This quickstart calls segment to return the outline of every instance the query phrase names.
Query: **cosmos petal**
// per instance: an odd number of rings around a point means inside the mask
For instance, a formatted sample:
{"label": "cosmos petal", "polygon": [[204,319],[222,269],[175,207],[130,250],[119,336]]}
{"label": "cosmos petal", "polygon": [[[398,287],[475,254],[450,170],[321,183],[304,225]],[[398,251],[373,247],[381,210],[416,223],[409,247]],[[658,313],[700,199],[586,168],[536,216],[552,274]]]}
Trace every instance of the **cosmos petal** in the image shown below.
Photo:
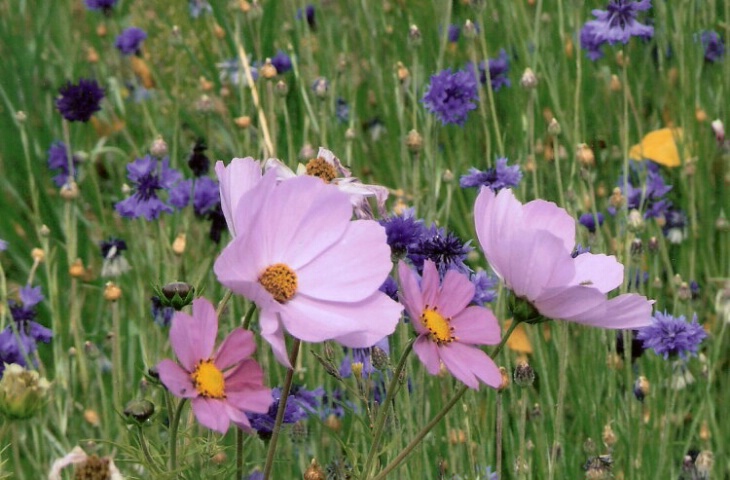
{"label": "cosmos petal", "polygon": [[170,392],[174,395],[181,398],[194,398],[198,396],[198,392],[193,384],[189,373],[172,360],[168,359],[163,359],[157,366],[158,373],[161,381]]}
{"label": "cosmos petal", "polygon": [[192,409],[198,421],[204,426],[210,429],[218,432],[222,434],[226,433],[230,425],[230,419],[227,413],[227,406],[225,401],[211,398],[198,397],[192,400]]}
{"label": "cosmos petal", "polygon": [[225,370],[246,358],[250,357],[256,351],[256,346],[252,332],[240,328],[236,328],[229,334],[220,346],[214,360],[215,366],[221,370]]}
{"label": "cosmos petal", "polygon": [[432,341],[425,335],[420,335],[412,347],[418,357],[431,375],[435,375],[439,373],[441,362],[439,352],[436,343]]}
{"label": "cosmos petal", "polygon": [[180,362],[187,371],[193,371],[197,362],[201,360],[210,358],[214,347],[218,329],[218,322],[214,307],[209,301],[203,298],[199,298],[193,301],[193,317],[183,312],[176,312],[172,320],[172,325],[170,331],[170,341],[176,355]]}

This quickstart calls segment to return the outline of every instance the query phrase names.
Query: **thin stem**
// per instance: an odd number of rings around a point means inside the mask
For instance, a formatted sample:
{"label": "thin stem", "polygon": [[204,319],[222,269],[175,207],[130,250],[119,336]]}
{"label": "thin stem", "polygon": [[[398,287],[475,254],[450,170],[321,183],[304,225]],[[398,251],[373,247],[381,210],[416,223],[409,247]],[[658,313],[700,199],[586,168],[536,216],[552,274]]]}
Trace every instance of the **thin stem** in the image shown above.
{"label": "thin stem", "polygon": [[[410,443],[403,449],[401,453],[378,474],[371,480],[382,480],[386,478],[388,474],[399,466],[410,454],[420,442],[433,428],[453,407],[470,387],[464,386],[457,391],[457,392],[426,426],[422,429]],[[500,342],[490,356],[494,360],[506,343],[512,333],[520,322],[513,320],[510,326]]]}
{"label": "thin stem", "polygon": [[219,303],[216,310],[216,317],[219,317],[227,304],[231,297],[233,292],[231,290],[227,290],[223,298]]}
{"label": "thin stem", "polygon": [[502,448],[503,426],[503,401],[502,392],[498,390],[496,401],[496,472],[501,478],[502,474]]}
{"label": "thin stem", "polygon": [[153,456],[152,456],[146,441],[144,437],[142,427],[138,425],[137,429],[138,439],[141,449],[150,469],[156,473],[160,473],[160,469],[156,463]]}
{"label": "thin stem", "polygon": [[558,452],[561,448],[562,426],[564,414],[564,400],[568,381],[566,377],[569,352],[569,346],[567,326],[563,321],[559,326],[559,335],[561,346],[561,355],[559,359],[559,383],[557,397],[557,408],[554,426],[554,439],[550,454],[550,461],[548,467],[548,478],[551,480],[555,477],[555,463],[557,459]]}
{"label": "thin stem", "polygon": [[236,431],[236,479],[243,479],[243,443],[244,439],[243,430],[239,427]]}
{"label": "thin stem", "polygon": [[398,384],[400,375],[405,365],[406,360],[413,347],[413,345],[417,337],[413,337],[407,344],[401,356],[388,387],[385,400],[379,408],[376,420],[372,444],[361,476],[366,479],[369,474],[381,440],[389,405],[390,405],[394,397]]}
{"label": "thin stem", "polygon": [[242,324],[242,328],[246,330],[248,330],[254,313],[256,309],[256,305],[255,303],[251,303],[248,310],[245,315]]}
{"label": "thin stem", "polygon": [[114,382],[113,388],[114,396],[114,405],[116,410],[121,411],[122,402],[123,382],[122,358],[121,349],[121,326],[118,302],[112,302],[112,322],[113,334],[112,351],[113,363],[112,367]]}
{"label": "thin stem", "polygon": [[292,366],[288,369],[282,389],[275,421],[269,445],[264,471],[264,475],[263,480],[269,480],[273,466],[273,462],[276,451],[278,439],[280,433],[287,402],[292,383],[294,372],[293,365],[296,364],[301,342],[299,339],[294,339],[289,359]]}
{"label": "thin stem", "polygon": [[181,417],[183,408],[187,399],[183,398],[178,404],[172,420],[170,434],[170,469],[174,471],[177,467],[177,435],[179,428],[179,424]]}

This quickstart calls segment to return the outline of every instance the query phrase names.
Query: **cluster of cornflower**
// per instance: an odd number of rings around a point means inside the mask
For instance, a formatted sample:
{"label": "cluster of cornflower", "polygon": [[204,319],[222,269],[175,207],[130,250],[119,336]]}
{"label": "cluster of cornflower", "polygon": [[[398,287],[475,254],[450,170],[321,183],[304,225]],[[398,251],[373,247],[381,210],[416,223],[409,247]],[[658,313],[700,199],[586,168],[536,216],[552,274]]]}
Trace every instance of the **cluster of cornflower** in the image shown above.
{"label": "cluster of cornflower", "polygon": [[11,299],[8,303],[11,315],[11,323],[0,334],[0,377],[8,364],[15,364],[25,367],[35,366],[37,346],[38,342],[49,343],[53,336],[53,332],[36,321],[37,306],[44,298],[40,286],[34,287],[27,285],[19,289],[19,302]]}

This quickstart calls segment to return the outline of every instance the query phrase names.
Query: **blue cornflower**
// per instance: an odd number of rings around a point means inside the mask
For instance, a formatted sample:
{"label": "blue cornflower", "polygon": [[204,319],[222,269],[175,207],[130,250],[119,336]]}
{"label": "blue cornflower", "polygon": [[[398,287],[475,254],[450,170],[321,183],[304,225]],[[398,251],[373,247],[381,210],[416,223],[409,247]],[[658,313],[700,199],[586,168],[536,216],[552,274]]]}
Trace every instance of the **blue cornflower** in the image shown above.
{"label": "blue cornflower", "polygon": [[389,275],[385,280],[381,286],[379,287],[379,291],[383,292],[395,301],[398,301],[398,285],[396,281]]}
{"label": "blue cornflower", "polygon": [[633,36],[645,39],[650,39],[654,33],[653,27],[639,23],[636,18],[639,12],[651,9],[651,0],[632,1],[628,0],[610,0],[606,10],[592,10],[593,15],[597,18],[586,23],[581,31],[580,38],[582,47],[593,61],[601,56],[600,47],[604,44],[628,43],[629,39]]}
{"label": "blue cornflower", "polygon": [[[511,83],[508,77],[509,67],[509,57],[504,49],[501,49],[498,57],[490,59],[487,62],[483,61],[478,64],[479,76],[479,80],[481,84],[486,84],[487,80],[487,70],[488,68],[490,83],[493,91],[497,91],[503,87],[510,87]],[[469,64],[468,68],[473,72],[473,65]]]}
{"label": "blue cornflower", "polygon": [[59,112],[65,119],[72,122],[75,121],[87,122],[93,114],[101,109],[100,103],[104,97],[104,91],[95,80],[82,78],[77,85],[69,82],[64,86],[59,89],[60,96],[56,99],[56,106]]}
{"label": "blue cornflower", "polygon": [[215,210],[216,206],[220,205],[220,190],[218,182],[209,177],[200,177],[195,182],[193,192],[193,205],[195,213],[201,216],[206,215]]}
{"label": "blue cornflower", "polygon": [[293,65],[290,56],[282,50],[278,50],[276,55],[271,58],[271,63],[276,69],[278,74],[283,74],[291,70]]}
{"label": "blue cornflower", "polygon": [[127,165],[128,177],[134,185],[134,194],[126,199],[117,203],[114,207],[121,217],[134,218],[143,217],[148,220],[157,219],[162,212],[172,212],[173,208],[158,197],[158,191],[171,189],[182,177],[179,172],[169,167],[169,159],[167,158],[160,162],[148,155]]}
{"label": "blue cornflower", "polygon": [[212,6],[205,0],[189,0],[189,8],[190,16],[195,19],[199,17],[205,13],[212,13]]}
{"label": "blue cornflower", "polygon": [[49,343],[53,336],[53,332],[35,321],[36,315],[36,305],[44,299],[40,286],[36,287],[27,285],[19,290],[20,302],[10,299],[8,305],[12,319],[15,323],[15,331],[10,324],[0,334],[0,374],[4,369],[4,363],[15,363],[24,367],[29,366],[27,361],[36,350],[38,342]]}
{"label": "blue cornflower", "polygon": [[[300,387],[293,386],[289,395],[284,412],[283,421],[284,424],[293,424],[308,417],[310,413],[315,413],[321,401],[317,401],[317,397],[321,398],[325,394],[323,390],[308,391]],[[264,439],[270,438],[274,425],[282,391],[279,387],[272,389],[272,396],[274,400],[266,413],[262,414],[246,412],[252,428],[257,431],[258,435]]]}
{"label": "blue cornflower", "polygon": [[[58,174],[52,178],[54,183],[58,188],[64,186],[68,181],[69,174],[68,149],[64,143],[60,141],[56,141],[48,148],[48,165],[49,169],[58,171]],[[72,157],[72,162],[75,171],[80,159],[74,155]]]}
{"label": "blue cornflower", "polygon": [[469,252],[474,249],[467,242],[465,243],[453,233],[438,227],[434,224],[419,238],[416,244],[410,247],[407,253],[407,257],[421,275],[425,259],[434,261],[442,279],[447,270],[454,269],[461,273],[468,274],[472,271],[464,262]]}
{"label": "blue cornflower", "polygon": [[[664,180],[660,173],[658,164],[650,161],[641,162],[641,167],[645,167],[646,171],[645,187],[641,186],[637,176],[630,173],[627,185],[629,191],[624,191],[624,181],[623,177],[619,179],[618,185],[627,201],[627,206],[629,210],[636,209],[644,212],[644,219],[662,217],[666,215],[672,205],[671,201],[665,198],[666,194],[672,189],[672,185],[666,185]],[[616,213],[615,207],[609,207],[608,210],[612,215]]]}
{"label": "blue cornflower", "polygon": [[141,44],[147,37],[147,33],[142,29],[135,27],[129,27],[122,31],[121,33],[117,38],[115,44],[116,48],[124,55],[140,54]]}
{"label": "blue cornflower", "polygon": [[490,274],[483,270],[481,270],[471,275],[471,281],[475,287],[475,292],[473,297],[471,303],[478,305],[482,305],[493,302],[497,296],[497,291],[496,289],[499,283],[499,279],[495,276]]}
{"label": "blue cornflower", "polygon": [[400,257],[408,252],[409,248],[416,245],[421,238],[426,233],[426,229],[421,219],[415,218],[415,211],[412,207],[404,211],[401,215],[396,215],[380,220],[379,223],[385,228],[386,236],[386,240],[391,249],[392,255],[396,257]]}
{"label": "blue cornflower", "polygon": [[476,101],[478,100],[477,83],[474,73],[467,70],[462,70],[452,73],[451,69],[447,69],[431,77],[426,93],[421,100],[428,111],[435,114],[444,125],[451,123],[461,125],[465,124],[469,111],[477,108]]}
{"label": "blue cornflower", "polygon": [[448,28],[447,37],[448,41],[452,43],[457,43],[460,37],[461,30],[459,26],[455,24],[451,24]]}
{"label": "blue cornflower", "polygon": [[602,225],[603,225],[605,218],[603,214],[598,211],[595,217],[593,213],[588,212],[583,214],[579,217],[579,223],[585,227],[590,233],[595,233],[596,229]]}
{"label": "blue cornflower", "polygon": [[704,58],[706,62],[714,63],[721,60],[725,52],[724,42],[717,32],[713,31],[705,31],[700,34],[700,39],[704,49]]}
{"label": "blue cornflower", "polygon": [[590,251],[590,246],[586,247],[582,246],[580,243],[576,244],[575,248],[571,254],[571,257],[574,258],[582,254],[591,252]]}
{"label": "blue cornflower", "polygon": [[193,180],[184,180],[177,183],[169,189],[168,202],[170,205],[176,209],[181,210],[189,204],[191,196],[192,196]]}
{"label": "blue cornflower", "polygon": [[653,318],[653,324],[642,328],[638,330],[637,339],[642,340],[644,348],[650,348],[666,359],[676,355],[685,360],[688,354],[696,355],[700,344],[708,335],[697,320],[697,316],[695,313],[691,323],[687,322],[685,316],[674,317],[666,313],[656,312]]}
{"label": "blue cornflower", "polygon": [[97,11],[102,11],[106,14],[110,13],[113,7],[114,7],[118,0],[85,0],[85,4],[89,10]]}
{"label": "blue cornflower", "polygon": [[475,168],[470,168],[468,174],[462,176],[459,183],[461,188],[476,188],[484,186],[488,187],[497,192],[503,188],[514,187],[518,185],[522,177],[522,173],[520,170],[519,165],[507,166],[507,158],[502,157],[497,159],[495,167],[484,171],[481,171]]}
{"label": "blue cornflower", "polygon": [[123,254],[127,248],[126,241],[113,237],[100,243],[101,254],[104,259],[101,272],[101,277],[117,277],[130,270],[130,266]]}

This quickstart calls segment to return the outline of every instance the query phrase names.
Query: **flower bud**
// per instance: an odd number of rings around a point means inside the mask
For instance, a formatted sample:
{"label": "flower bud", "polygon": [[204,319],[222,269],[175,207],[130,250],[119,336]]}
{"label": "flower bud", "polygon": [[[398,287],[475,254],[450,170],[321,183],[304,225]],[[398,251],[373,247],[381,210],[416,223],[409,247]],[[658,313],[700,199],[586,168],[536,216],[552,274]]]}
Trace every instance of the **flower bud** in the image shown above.
{"label": "flower bud", "polygon": [[246,129],[250,127],[252,122],[251,121],[251,117],[249,116],[241,116],[234,119],[234,122],[237,127],[244,129]]}
{"label": "flower bud", "polygon": [[263,66],[259,70],[259,74],[265,79],[272,79],[276,77],[278,72],[275,66],[271,63],[271,59],[267,58]]}
{"label": "flower bud", "polygon": [[143,399],[144,400],[133,400],[129,402],[123,410],[123,414],[131,421],[135,423],[143,423],[153,415],[155,411],[155,406],[151,401]]}
{"label": "flower bud", "polygon": [[533,368],[526,362],[520,362],[515,368],[513,372],[513,379],[516,385],[522,387],[526,387],[532,385],[535,379],[535,373]]}
{"label": "flower bud", "polygon": [[418,27],[414,24],[409,27],[408,38],[409,44],[411,47],[415,47],[420,46],[422,40],[420,31]]}
{"label": "flower bud", "polygon": [[39,248],[35,248],[31,250],[31,257],[33,258],[34,262],[38,262],[39,263],[43,261],[45,257],[45,253],[43,249]]}
{"label": "flower bud", "polygon": [[186,233],[179,233],[175,239],[172,244],[172,252],[179,256],[185,252],[186,244]]}
{"label": "flower bud", "polygon": [[12,419],[26,419],[35,415],[45,403],[50,385],[47,379],[41,377],[37,371],[27,370],[23,367],[14,363],[6,366],[0,384],[0,412]]}
{"label": "flower bud", "polygon": [[150,148],[150,152],[154,157],[161,158],[165,157],[168,153],[168,146],[162,136],[158,136],[153,142]]}
{"label": "flower bud", "polygon": [[158,286],[154,288],[155,292],[159,298],[160,302],[163,307],[171,307],[178,311],[193,302],[194,297],[195,287],[185,282],[172,282],[160,287]]}
{"label": "flower bud", "polygon": [[553,117],[550,121],[548,125],[548,133],[553,136],[558,136],[561,132],[561,127],[558,121]]}
{"label": "flower bud", "polygon": [[422,147],[423,143],[422,137],[417,130],[413,129],[407,135],[406,140],[406,144],[408,148],[411,153],[416,153],[420,151]]}
{"label": "flower bud", "polygon": [[538,84],[538,79],[532,69],[528,67],[524,71],[520,80],[520,85],[527,90],[531,90],[536,88]]}
{"label": "flower bud", "polygon": [[61,197],[65,200],[69,201],[78,198],[80,193],[79,188],[77,184],[74,180],[71,179],[65,183],[60,189],[59,193]]}
{"label": "flower bud", "polygon": [[69,272],[70,276],[76,278],[80,278],[84,276],[86,272],[82,260],[78,257],[74,262],[69,268]]}
{"label": "flower bud", "polygon": [[121,288],[114,283],[110,281],[105,285],[104,294],[104,299],[110,302],[114,302],[118,300],[122,296],[122,292]]}
{"label": "flower bud", "polygon": [[327,478],[324,471],[321,466],[317,463],[316,459],[312,459],[310,465],[306,470],[304,474],[304,480],[324,480]]}

